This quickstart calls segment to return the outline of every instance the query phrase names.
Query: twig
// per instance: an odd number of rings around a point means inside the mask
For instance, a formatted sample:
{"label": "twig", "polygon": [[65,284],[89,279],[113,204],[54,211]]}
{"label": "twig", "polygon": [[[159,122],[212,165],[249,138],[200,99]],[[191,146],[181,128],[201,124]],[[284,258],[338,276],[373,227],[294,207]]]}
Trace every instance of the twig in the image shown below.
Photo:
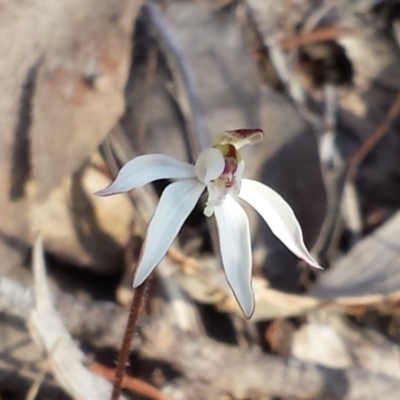
{"label": "twig", "polygon": [[[133,377],[125,375],[122,381],[122,387],[132,392],[140,394],[152,399],[157,400],[168,400],[168,398],[157,389],[153,386],[143,381]],[[90,365],[90,370],[102,376],[108,380],[112,381],[114,378],[115,370],[108,368],[101,364],[95,362]]]}
{"label": "twig", "polygon": [[197,260],[194,258],[187,256],[178,249],[174,247],[170,247],[167,253],[167,257],[174,263],[178,264],[181,268],[183,270],[197,270],[201,269],[201,263]]}
{"label": "twig", "polygon": [[386,134],[391,125],[400,114],[400,92],[399,92],[383,121],[378,127],[364,142],[361,146],[349,159],[342,168],[337,164],[336,172],[331,172],[330,182],[326,179],[327,174],[324,175],[326,185],[328,193],[328,207],[327,216],[318,241],[314,249],[321,257],[325,257],[332,246],[332,242],[339,236],[340,221],[337,217],[341,209],[345,211],[344,207],[345,201],[347,204],[347,209],[348,213],[345,217],[350,229],[357,238],[362,229],[362,221],[354,187],[354,180],[360,165],[365,158]]}
{"label": "twig", "polygon": [[346,172],[341,200],[341,209],[350,230],[356,238],[360,236],[363,226],[360,208],[358,202],[358,198],[354,183],[357,172],[362,162],[365,158],[375,147],[386,134],[392,124],[400,114],[400,93],[399,91],[393,103],[383,121],[373,133],[364,141],[359,149],[352,155],[347,163],[348,167]]}
{"label": "twig", "polygon": [[350,158],[348,163],[349,165],[347,176],[348,181],[354,179],[360,165],[365,158],[373,149],[385,135],[389,129],[392,124],[400,114],[400,93],[399,91],[392,105],[383,121],[378,127],[364,142],[361,146]]}
{"label": "twig", "polygon": [[323,28],[315,30],[314,31],[300,34],[284,38],[279,41],[279,45],[282,50],[287,50],[299,47],[305,45],[317,43],[334,40],[341,36],[346,35],[351,35],[355,34],[355,30],[350,28],[336,27],[330,27],[328,28]]}

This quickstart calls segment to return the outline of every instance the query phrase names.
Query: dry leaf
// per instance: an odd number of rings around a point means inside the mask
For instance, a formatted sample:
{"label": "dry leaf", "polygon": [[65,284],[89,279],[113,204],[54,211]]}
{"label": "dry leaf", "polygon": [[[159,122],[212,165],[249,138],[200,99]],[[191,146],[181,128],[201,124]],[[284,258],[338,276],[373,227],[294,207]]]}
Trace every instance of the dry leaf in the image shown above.
{"label": "dry leaf", "polygon": [[[109,400],[112,389],[112,385],[102,377],[91,372],[84,364],[86,357],[66,329],[52,302],[51,293],[46,278],[46,273],[42,242],[40,236],[35,243],[33,258],[33,266],[35,281],[35,290],[36,304],[35,308],[32,312],[29,327],[31,334],[34,338],[44,349],[47,355],[51,369],[58,381],[69,394],[76,400]],[[121,395],[120,399],[125,399]]]}

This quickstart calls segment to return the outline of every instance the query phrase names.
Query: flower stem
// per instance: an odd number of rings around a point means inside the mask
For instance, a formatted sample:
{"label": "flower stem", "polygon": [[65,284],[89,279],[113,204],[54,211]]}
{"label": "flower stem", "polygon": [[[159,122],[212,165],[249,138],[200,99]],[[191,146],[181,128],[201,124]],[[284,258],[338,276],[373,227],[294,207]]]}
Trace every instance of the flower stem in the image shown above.
{"label": "flower stem", "polygon": [[135,330],[140,308],[142,303],[144,293],[147,287],[149,279],[147,280],[135,290],[132,300],[127,323],[121,347],[118,356],[114,379],[112,395],[110,400],[118,400],[120,396],[122,388],[122,382],[125,374],[126,366],[130,352],[131,343]]}

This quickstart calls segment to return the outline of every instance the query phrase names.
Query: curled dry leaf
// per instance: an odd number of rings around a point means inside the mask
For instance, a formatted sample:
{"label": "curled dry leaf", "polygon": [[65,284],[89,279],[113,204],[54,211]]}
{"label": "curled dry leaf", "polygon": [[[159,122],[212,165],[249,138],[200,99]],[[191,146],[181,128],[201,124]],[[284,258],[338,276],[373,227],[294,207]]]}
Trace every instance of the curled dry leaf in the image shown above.
{"label": "curled dry leaf", "polygon": [[[34,249],[33,266],[35,281],[35,297],[36,303],[29,322],[29,329],[31,334],[40,346],[43,347],[48,356],[50,367],[57,380],[62,386],[74,399],[81,400],[109,400],[111,393],[112,385],[103,378],[93,373],[84,365],[85,359],[84,355],[66,329],[52,302],[51,293],[46,278],[46,273],[42,242],[40,236],[36,241]],[[119,398],[123,400],[124,396]]]}
{"label": "curled dry leaf", "polygon": [[391,219],[373,233],[361,241],[345,256],[332,266],[330,270],[323,274],[318,282],[307,294],[321,300],[330,300],[337,304],[344,306],[375,306],[381,303],[392,303],[400,299],[400,215],[398,211]]}

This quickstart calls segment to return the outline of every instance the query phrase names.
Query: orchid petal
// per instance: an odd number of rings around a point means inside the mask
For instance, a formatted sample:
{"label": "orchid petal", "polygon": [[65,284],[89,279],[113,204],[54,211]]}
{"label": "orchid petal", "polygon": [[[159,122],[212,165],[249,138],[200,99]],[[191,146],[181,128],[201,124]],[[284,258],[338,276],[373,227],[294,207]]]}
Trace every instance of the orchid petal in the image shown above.
{"label": "orchid petal", "polygon": [[249,222],[246,214],[242,207],[228,194],[221,206],[217,206],[214,211],[217,224],[222,260],[227,280],[232,290],[246,317],[250,318],[254,309],[254,296],[251,281],[252,256],[251,251],[251,244]]}
{"label": "orchid petal", "polygon": [[207,184],[211,181],[216,179],[223,173],[225,166],[225,160],[223,154],[218,150],[214,148],[208,148],[201,153],[198,158],[195,165],[195,170],[197,178],[203,183]]}
{"label": "orchid petal", "polygon": [[312,257],[304,244],[302,231],[299,223],[293,211],[287,202],[276,192],[262,183],[253,180],[243,179],[239,197],[248,203],[258,212],[268,225],[273,233],[291,252],[314,268],[323,269]]}
{"label": "orchid petal", "polygon": [[188,216],[194,208],[206,186],[194,179],[188,179],[171,183],[163,192],[158,205],[148,227],[147,233],[141,256],[134,279],[133,286],[135,288],[139,286],[150,274],[166,253]]}
{"label": "orchid petal", "polygon": [[195,173],[194,166],[184,162],[175,159],[169,156],[161,154],[151,154],[147,155],[142,155],[135,158],[128,162],[119,172],[117,178],[106,188],[98,191],[94,194],[101,196],[106,196],[122,192],[126,192],[143,186],[156,180],[163,179],[182,179],[195,177]]}

